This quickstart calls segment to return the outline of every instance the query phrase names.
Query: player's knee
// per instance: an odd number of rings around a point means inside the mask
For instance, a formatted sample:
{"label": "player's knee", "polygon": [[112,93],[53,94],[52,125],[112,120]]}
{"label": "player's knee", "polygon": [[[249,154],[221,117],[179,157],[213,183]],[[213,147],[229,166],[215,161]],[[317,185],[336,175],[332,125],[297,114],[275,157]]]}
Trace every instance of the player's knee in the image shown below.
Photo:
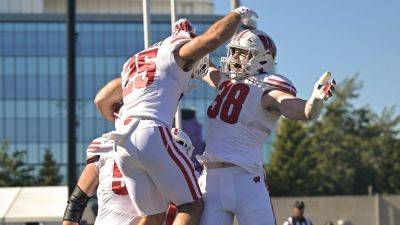
{"label": "player's knee", "polygon": [[141,220],[142,224],[151,225],[161,225],[165,219],[165,211],[164,213],[156,214],[142,217],[142,219]]}
{"label": "player's knee", "polygon": [[189,214],[193,216],[201,216],[202,213],[204,208],[204,204],[203,199],[198,199],[198,200],[178,206],[177,205],[178,211],[178,212],[182,213],[181,212]]}

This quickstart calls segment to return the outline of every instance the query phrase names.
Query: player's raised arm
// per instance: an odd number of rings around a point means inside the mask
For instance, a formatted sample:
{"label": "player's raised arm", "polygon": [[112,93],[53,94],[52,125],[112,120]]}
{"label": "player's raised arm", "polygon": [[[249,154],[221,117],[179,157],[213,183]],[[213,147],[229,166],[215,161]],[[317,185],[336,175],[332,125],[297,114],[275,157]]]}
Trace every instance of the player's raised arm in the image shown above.
{"label": "player's raised arm", "polygon": [[239,7],[212,25],[205,33],[201,35],[196,37],[190,41],[185,44],[174,52],[175,58],[176,61],[181,68],[186,71],[190,69],[195,62],[209,53],[216,49],[231,38],[237,29],[241,22],[247,23],[252,16],[257,16],[255,12],[245,7]]}
{"label": "player's raised arm", "polygon": [[267,92],[263,95],[262,100],[262,106],[267,109],[274,109],[280,112],[284,116],[289,119],[300,120],[313,120],[318,118],[322,109],[323,105],[323,101],[331,97],[336,84],[333,79],[331,83],[329,80],[331,76],[329,72],[325,72],[321,77],[316,83],[313,92],[311,96],[308,100],[304,100],[296,97],[294,93],[290,91],[290,87],[288,85],[287,87],[282,85],[281,88]]}
{"label": "player's raised arm", "polygon": [[122,94],[121,77],[119,77],[107,83],[97,94],[95,98],[94,102],[96,105],[101,114],[108,120],[112,122],[114,122],[115,118],[114,113],[114,104],[121,102],[123,97]]}

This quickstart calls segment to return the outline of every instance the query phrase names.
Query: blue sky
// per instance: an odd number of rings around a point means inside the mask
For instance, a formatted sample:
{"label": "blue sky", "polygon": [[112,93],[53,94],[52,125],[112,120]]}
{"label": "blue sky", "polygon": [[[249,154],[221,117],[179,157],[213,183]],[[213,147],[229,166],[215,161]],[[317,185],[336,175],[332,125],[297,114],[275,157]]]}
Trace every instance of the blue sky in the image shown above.
{"label": "blue sky", "polygon": [[[368,105],[379,113],[386,106],[397,105],[396,112],[400,115],[400,1],[392,0],[377,1],[373,0],[340,0],[332,1],[310,0],[297,1],[289,0],[242,0],[241,4],[250,8],[255,9],[259,16],[258,23],[259,28],[272,36],[278,48],[277,63],[277,72],[290,78],[298,89],[299,97],[306,98],[310,95],[314,83],[324,71],[329,70],[338,81],[357,73],[364,84],[360,97],[354,102],[356,106]],[[230,0],[215,0],[215,13],[220,14],[226,14],[230,9]]]}

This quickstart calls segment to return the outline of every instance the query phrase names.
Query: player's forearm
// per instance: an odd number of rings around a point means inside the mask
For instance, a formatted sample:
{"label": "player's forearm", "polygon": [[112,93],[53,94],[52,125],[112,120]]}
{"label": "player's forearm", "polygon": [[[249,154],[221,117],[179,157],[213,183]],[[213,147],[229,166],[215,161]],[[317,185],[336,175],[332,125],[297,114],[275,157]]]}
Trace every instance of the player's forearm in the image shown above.
{"label": "player's forearm", "polygon": [[83,192],[85,192],[86,195],[90,197],[93,196],[96,192],[97,187],[99,182],[98,179],[98,174],[96,166],[94,163],[89,163],[91,164],[86,165],[78,181],[78,184],[77,184]]}
{"label": "player's forearm", "polygon": [[239,14],[232,12],[212,25],[205,33],[195,38],[180,48],[178,53],[179,57],[183,59],[187,62],[195,62],[216,49],[230,39],[235,32],[237,28],[241,22],[241,17]]}
{"label": "player's forearm", "polygon": [[236,31],[241,22],[241,16],[235,12],[231,12],[226,16],[218,21],[209,28],[204,34],[205,39],[207,39],[208,50],[211,52],[230,39]]}
{"label": "player's forearm", "polygon": [[79,224],[82,218],[84,211],[91,196],[95,194],[96,189],[98,185],[98,174],[97,169],[94,163],[89,163],[91,164],[87,164],[73,192],[69,198],[68,203],[65,210],[63,218],[63,225],[72,225]]}
{"label": "player's forearm", "polygon": [[306,120],[314,120],[318,118],[321,112],[323,105],[323,101],[322,99],[318,99],[312,96],[307,101],[304,109],[304,113],[306,118]]}
{"label": "player's forearm", "polygon": [[307,101],[290,95],[285,95],[282,97],[277,99],[279,110],[282,115],[289,119],[294,120],[309,120],[309,118],[306,112],[307,105]]}

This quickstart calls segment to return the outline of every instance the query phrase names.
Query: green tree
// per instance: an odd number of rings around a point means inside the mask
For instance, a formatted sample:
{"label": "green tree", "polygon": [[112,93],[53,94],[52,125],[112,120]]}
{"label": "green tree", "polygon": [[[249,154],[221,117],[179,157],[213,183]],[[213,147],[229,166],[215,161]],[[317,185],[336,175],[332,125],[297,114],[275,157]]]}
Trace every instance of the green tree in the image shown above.
{"label": "green tree", "polygon": [[373,164],[377,172],[376,179],[375,178],[376,183],[375,190],[385,193],[400,193],[400,143],[399,132],[398,128],[400,123],[400,116],[395,116],[394,111],[394,107],[385,109],[377,119],[375,125],[378,129],[380,133],[376,136],[375,141],[372,151],[373,155]]}
{"label": "green tree", "polygon": [[313,185],[309,183],[310,179],[314,172],[314,158],[308,147],[309,143],[307,128],[304,123],[286,119],[282,119],[277,133],[277,138],[274,144],[275,153],[271,155],[270,162],[266,167],[266,169],[268,176],[268,182],[271,187],[271,193],[274,195],[290,195],[311,194]]}
{"label": "green tree", "polygon": [[273,195],[320,195],[353,194],[367,194],[368,186],[372,186],[374,191],[389,193],[400,193],[400,141],[398,127],[400,120],[400,116],[395,116],[393,108],[384,110],[381,115],[377,115],[367,106],[356,108],[350,102],[358,96],[358,92],[363,85],[358,80],[356,75],[343,81],[337,88],[335,97],[327,103],[326,107],[319,120],[311,123],[304,123],[282,119],[274,145],[275,149],[270,158],[270,162],[266,167]]}
{"label": "green tree", "polygon": [[314,194],[320,195],[333,194],[354,194],[367,192],[367,185],[359,185],[362,184],[371,183],[368,177],[358,176],[369,170],[364,167],[360,153],[364,151],[367,145],[359,134],[369,122],[366,116],[368,112],[364,110],[355,110],[350,101],[358,96],[357,91],[363,86],[355,79],[358,77],[354,76],[340,83],[336,91],[336,97],[331,100],[327,105],[326,110],[323,114],[321,119],[312,124],[311,130],[311,144],[309,147],[316,157],[316,166],[318,186]]}
{"label": "green tree", "polygon": [[59,173],[59,166],[58,166],[53,158],[53,155],[49,149],[46,149],[45,152],[44,158],[40,168],[38,178],[37,176],[37,181],[39,185],[48,186],[53,186],[58,185],[62,182],[62,177]]}
{"label": "green tree", "polygon": [[26,156],[26,152],[17,150],[10,155],[8,151],[9,151],[9,144],[7,141],[3,141],[1,146],[0,153],[0,186],[4,187],[25,186],[31,186],[35,184],[35,180],[32,174],[33,170],[33,167],[28,165],[24,163],[24,157]]}
{"label": "green tree", "polygon": [[351,105],[348,100],[357,96],[355,92],[358,87],[355,84],[355,79],[349,79],[338,86],[336,96],[327,106],[321,120],[309,123],[305,123],[298,121],[282,120],[279,127],[277,138],[274,145],[275,149],[271,157],[270,163],[267,167],[267,171],[272,188],[271,192],[275,195],[314,195],[329,194],[352,193],[355,173],[353,165],[359,161],[353,147],[357,145],[356,141],[349,134],[353,129],[353,119],[351,115]]}

